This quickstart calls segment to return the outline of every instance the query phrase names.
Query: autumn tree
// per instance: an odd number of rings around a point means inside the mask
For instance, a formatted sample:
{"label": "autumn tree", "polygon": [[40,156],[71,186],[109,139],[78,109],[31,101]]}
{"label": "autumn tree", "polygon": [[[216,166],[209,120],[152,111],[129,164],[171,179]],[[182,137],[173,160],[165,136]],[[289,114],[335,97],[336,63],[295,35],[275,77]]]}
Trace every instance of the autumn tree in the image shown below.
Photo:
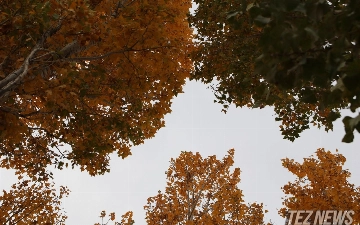
{"label": "autumn tree", "polygon": [[[359,77],[359,55],[358,45],[360,32],[358,26],[360,11],[360,2],[355,0],[332,0],[328,1],[316,0],[282,0],[238,1],[226,0],[222,1],[204,0],[197,0],[198,8],[190,18],[190,24],[198,30],[197,39],[198,51],[191,56],[195,63],[195,69],[192,78],[207,83],[217,80],[217,84],[213,87],[218,102],[224,104],[225,110],[230,103],[239,106],[258,107],[273,106],[276,114],[276,120],[282,122],[280,128],[284,138],[293,141],[312,124],[318,127],[324,127],[326,131],[333,129],[333,122],[341,117],[340,110],[348,107],[353,113],[360,106]],[[348,143],[354,140],[353,130],[360,131],[360,115],[354,118],[348,117],[343,118],[346,134],[342,141]]]}
{"label": "autumn tree", "polygon": [[218,160],[213,156],[203,159],[199,153],[194,154],[190,152],[182,152],[179,157],[170,161],[170,166],[166,173],[167,177],[167,185],[164,193],[160,191],[156,196],[148,198],[148,203],[144,207],[146,211],[146,220],[148,225],[171,224],[171,225],[180,224],[246,224],[251,225],[263,223],[263,205],[255,203],[249,204],[244,203],[242,191],[237,186],[240,181],[240,169],[236,167],[232,173],[229,168],[233,165],[234,151],[232,148],[222,161]]}
{"label": "autumn tree", "polygon": [[284,207],[279,210],[279,214],[285,217],[287,210],[352,210],[356,213],[352,217],[354,225],[360,222],[360,187],[356,187],[349,182],[350,172],[342,168],[347,158],[338,153],[333,154],[329,151],[325,151],[324,149],[318,149],[316,152],[316,157],[304,158],[303,164],[287,158],[282,160],[283,167],[287,169],[296,176],[295,181],[290,182],[282,187],[283,191],[286,195],[283,201]]}
{"label": "autumn tree", "polygon": [[55,225],[53,224],[64,225],[66,217],[64,210],[61,207],[61,200],[69,195],[69,190],[65,187],[61,186],[57,190],[53,182],[46,181],[33,181],[28,179],[22,178],[17,183],[12,185],[12,189],[8,191],[3,190],[3,192],[0,196],[0,224],[9,225]]}
{"label": "autumn tree", "polygon": [[182,87],[191,68],[191,64],[188,55],[192,47],[191,32],[186,20],[186,15],[191,5],[190,1],[184,0],[175,1],[161,0],[26,0],[0,0],[0,145],[1,167],[13,168],[23,172],[45,176],[47,165],[54,165],[60,169],[65,165],[79,166],[93,175],[109,172],[109,154],[116,151],[119,157],[124,158],[131,154],[130,150],[131,146],[141,144],[145,139],[153,137],[157,130],[164,126],[163,116],[170,111],[171,99],[182,91]]}
{"label": "autumn tree", "polygon": [[112,223],[114,220],[114,225],[132,225],[136,222],[132,219],[133,213],[134,212],[130,211],[126,212],[125,214],[121,216],[121,220],[120,222],[116,222],[115,219],[115,213],[113,212],[108,214],[109,219],[106,219],[106,211],[102,211],[100,215],[100,217],[102,221],[101,223],[96,223],[93,225],[111,225],[109,224],[110,220]]}

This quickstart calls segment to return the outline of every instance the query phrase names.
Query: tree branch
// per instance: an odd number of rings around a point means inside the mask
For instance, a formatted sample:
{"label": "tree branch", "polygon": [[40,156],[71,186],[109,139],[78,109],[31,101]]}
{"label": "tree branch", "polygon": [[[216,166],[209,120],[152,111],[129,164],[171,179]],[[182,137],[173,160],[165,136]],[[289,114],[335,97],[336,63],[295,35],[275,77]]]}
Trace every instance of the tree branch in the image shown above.
{"label": "tree branch", "polygon": [[37,44],[24,61],[24,62],[21,67],[13,72],[5,78],[4,79],[0,81],[0,100],[6,98],[7,95],[9,91],[17,85],[19,81],[23,79],[28,72],[29,68],[30,61],[31,59],[34,55],[40,48]]}
{"label": "tree branch", "polygon": [[[59,31],[62,25],[62,18],[60,18],[58,24],[55,26],[49,29],[45,32],[24,61],[20,68],[14,71],[0,81],[0,103],[5,101],[11,89],[12,89],[25,77],[28,72],[30,63],[36,52],[42,49],[41,46],[43,46],[47,39]],[[4,66],[2,62],[1,67]]]}
{"label": "tree branch", "polygon": [[40,40],[39,39],[37,44],[40,46],[43,46],[47,39],[52,36],[60,30],[62,26],[62,22],[63,18],[60,18],[58,22],[57,26],[51,28],[46,31],[42,36]]}
{"label": "tree branch", "polygon": [[114,54],[121,54],[127,52],[134,52],[145,51],[149,51],[163,48],[174,47],[172,46],[161,46],[157,47],[142,49],[137,49],[127,48],[122,50],[109,52],[105,54],[97,56],[81,57],[71,58],[67,58],[63,60],[70,61],[84,61],[89,60],[87,61],[102,59]]}

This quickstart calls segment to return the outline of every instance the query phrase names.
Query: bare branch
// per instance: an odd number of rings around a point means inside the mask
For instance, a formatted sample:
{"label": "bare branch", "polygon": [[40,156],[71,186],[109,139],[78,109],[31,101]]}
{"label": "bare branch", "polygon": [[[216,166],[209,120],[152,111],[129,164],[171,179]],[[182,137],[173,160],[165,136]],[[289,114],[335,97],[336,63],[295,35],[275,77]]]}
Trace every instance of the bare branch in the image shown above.
{"label": "bare branch", "polygon": [[112,16],[115,18],[117,18],[119,16],[120,10],[121,8],[125,8],[126,6],[130,5],[134,2],[136,1],[134,0],[132,0],[130,3],[126,4],[128,0],[119,0],[117,3],[115,8],[111,15]]}
{"label": "bare branch", "polygon": [[59,54],[61,58],[67,58],[71,56],[73,54],[77,52],[83,50],[80,48],[82,48],[77,41],[78,40],[76,40],[72,41],[72,42],[68,44],[59,51]]}
{"label": "bare branch", "polygon": [[127,48],[123,50],[109,52],[105,54],[97,56],[81,57],[71,58],[67,58],[63,60],[70,61],[81,61],[90,60],[88,61],[102,59],[114,54],[121,54],[127,52],[134,52],[145,51],[149,51],[163,48],[174,47],[172,46],[160,46],[158,47],[142,49],[135,49]]}
{"label": "bare branch", "polygon": [[49,29],[43,34],[41,38],[38,42],[38,43],[39,46],[43,46],[47,39],[48,38],[52,36],[58,32],[61,28],[62,26],[62,22],[63,18],[60,18],[57,25]]}
{"label": "bare branch", "polygon": [[36,45],[24,61],[24,62],[21,67],[13,72],[5,78],[4,79],[0,81],[0,99],[4,98],[4,97],[6,94],[8,92],[17,85],[18,82],[23,79],[28,72],[29,68],[30,60],[39,49],[39,47],[40,46]]}
{"label": "bare branch", "polygon": [[1,26],[8,22],[9,20],[10,19],[6,19],[0,22],[0,26]]}
{"label": "bare branch", "polygon": [[45,57],[46,56],[50,56],[55,54],[57,53],[53,51],[49,51],[44,49],[44,50],[48,52],[44,54],[37,57],[31,60],[33,61],[37,61],[41,58]]}
{"label": "bare branch", "polygon": [[0,106],[0,110],[7,113],[10,113],[16,116],[20,116],[19,110],[15,109],[5,106]]}
{"label": "bare branch", "polygon": [[6,56],[0,65],[0,70],[3,70],[3,67],[7,64],[9,57],[10,56]]}
{"label": "bare branch", "polygon": [[[0,102],[1,102],[5,101],[11,89],[15,88],[16,85],[25,77],[29,70],[29,67],[30,63],[36,52],[42,49],[41,46],[43,46],[47,39],[53,35],[58,31],[59,31],[62,25],[62,19],[59,19],[59,21],[57,25],[49,29],[45,32],[41,38],[34,47],[30,53],[24,61],[20,68],[14,71],[0,81]],[[5,63],[5,59],[0,66],[2,67]]]}

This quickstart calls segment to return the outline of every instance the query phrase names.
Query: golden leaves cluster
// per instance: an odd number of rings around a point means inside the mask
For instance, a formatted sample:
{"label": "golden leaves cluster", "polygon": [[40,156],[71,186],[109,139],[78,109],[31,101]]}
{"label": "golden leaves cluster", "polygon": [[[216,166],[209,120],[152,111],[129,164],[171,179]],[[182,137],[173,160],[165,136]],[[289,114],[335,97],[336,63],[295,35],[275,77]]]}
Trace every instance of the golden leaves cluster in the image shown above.
{"label": "golden leaves cluster", "polygon": [[0,198],[0,224],[15,224],[19,225],[40,224],[55,224],[64,225],[67,217],[61,206],[61,200],[69,195],[69,190],[65,187],[61,186],[57,189],[54,184],[47,181],[40,182],[36,181],[35,182],[27,179],[20,179],[16,184],[12,185],[12,189],[9,191],[4,190]]}
{"label": "golden leaves cluster", "polygon": [[[2,100],[0,107],[0,130],[2,167],[13,168],[32,174],[44,173],[47,165],[54,164],[60,168],[66,163],[79,166],[93,175],[105,173],[108,169],[110,153],[116,151],[120,157],[124,158],[131,154],[130,150],[131,146],[141,144],[145,139],[153,137],[157,130],[164,126],[163,116],[170,112],[171,99],[180,93],[191,68],[191,63],[188,55],[192,50],[192,32],[187,23],[186,16],[191,5],[190,1],[140,0],[111,1],[61,0],[22,0],[7,3],[1,7],[0,23],[1,27],[0,40],[3,44],[0,49],[1,77],[5,78],[14,71],[22,68],[25,58],[31,50],[40,45],[33,58],[29,60],[30,66],[24,78]],[[59,148],[62,143],[68,144],[68,148]]]}
{"label": "golden leaves cluster", "polygon": [[360,221],[360,206],[358,202],[360,198],[360,188],[355,186],[349,182],[350,172],[342,167],[347,159],[342,154],[336,153],[334,154],[320,147],[316,152],[316,158],[313,156],[305,158],[303,163],[296,162],[287,158],[282,160],[283,167],[286,168],[297,177],[294,182],[290,182],[282,187],[283,191],[286,195],[283,202],[284,208],[279,210],[279,214],[284,216],[287,210],[354,210],[355,214],[353,218],[355,224]]}
{"label": "golden leaves cluster", "polygon": [[236,168],[231,173],[230,168],[233,164],[234,150],[230,149],[222,161],[213,156],[203,159],[199,153],[194,154],[191,152],[182,152],[179,157],[170,161],[170,166],[167,172],[167,185],[164,193],[159,191],[158,195],[148,198],[148,203],[145,207],[147,224],[224,224],[250,224],[248,225],[262,224],[263,218],[263,205],[255,203],[249,204],[244,203],[242,191],[236,186],[240,181],[240,169]]}
{"label": "golden leaves cluster", "polygon": [[96,223],[93,225],[107,225],[110,221],[114,221],[114,224],[117,225],[132,225],[135,223],[133,219],[132,220],[133,214],[132,210],[127,212],[121,216],[121,220],[120,222],[116,222],[115,219],[115,213],[113,212],[108,214],[109,218],[106,222],[104,222],[104,218],[107,216],[106,211],[103,210],[100,215],[100,217],[102,220],[102,222],[100,223]]}

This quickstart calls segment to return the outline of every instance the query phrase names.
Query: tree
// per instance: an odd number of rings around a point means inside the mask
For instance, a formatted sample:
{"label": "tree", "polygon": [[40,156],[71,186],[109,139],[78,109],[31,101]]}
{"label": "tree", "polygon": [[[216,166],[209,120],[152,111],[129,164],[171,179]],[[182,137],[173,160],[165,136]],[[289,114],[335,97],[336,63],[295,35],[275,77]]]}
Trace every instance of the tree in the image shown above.
{"label": "tree", "polygon": [[60,186],[59,190],[57,191],[53,183],[46,181],[34,181],[26,179],[20,179],[17,183],[12,185],[12,189],[8,191],[3,190],[3,193],[0,197],[0,223],[5,225],[49,225],[51,224],[64,225],[66,217],[65,213],[61,207],[61,202],[62,198],[67,197],[70,191],[66,187]]}
{"label": "tree", "polygon": [[[132,225],[136,222],[132,219],[133,213],[132,211],[128,211],[123,215],[121,217],[121,222],[115,222],[115,225]],[[101,223],[97,223],[94,225],[108,225],[109,222],[115,220],[115,213],[113,212],[108,215],[110,218],[104,224],[104,219],[106,215],[106,211],[102,211],[100,217],[102,220],[102,222]]]}
{"label": "tree", "polygon": [[344,210],[354,210],[355,214],[352,216],[354,225],[360,221],[360,206],[359,202],[360,196],[360,187],[355,188],[348,180],[351,175],[349,171],[342,169],[346,159],[342,154],[333,154],[329,151],[325,151],[322,147],[316,151],[317,160],[315,157],[304,158],[304,162],[301,164],[287,158],[282,160],[283,167],[287,169],[296,176],[295,182],[290,182],[282,187],[283,191],[286,195],[283,201],[284,208],[279,210],[279,214],[285,217],[287,210]]}
{"label": "tree", "polygon": [[[286,90],[293,90],[292,95],[298,97],[300,101],[314,103],[328,115],[324,118],[325,124],[329,124],[340,116],[337,109],[348,108],[353,112],[359,107],[359,54],[358,50],[359,34],[359,29],[356,25],[360,14],[360,5],[358,1],[349,0],[343,1],[293,1],[271,1],[260,4],[253,9],[253,17],[258,19],[260,25],[264,26],[264,31],[258,45],[262,53],[259,57],[256,64],[257,71],[263,75],[267,81],[274,83]],[[358,129],[359,116],[354,118],[348,117],[343,118],[346,133],[342,142],[352,142],[354,137],[353,133],[354,129]],[[272,43],[276,40],[276,45]]]}
{"label": "tree", "polygon": [[79,166],[93,175],[109,172],[109,154],[116,151],[119,156],[124,158],[131,154],[130,150],[131,146],[141,144],[145,139],[153,137],[157,130],[164,126],[164,115],[170,112],[171,99],[180,92],[191,67],[188,55],[192,48],[191,31],[186,20],[186,15],[191,5],[190,1],[174,2],[170,1],[122,0],[107,1],[103,0],[25,0],[11,1],[1,0],[0,9],[0,40],[2,44],[0,48],[0,146],[1,166],[34,175],[46,176],[46,166],[53,165],[60,169],[65,165]]}
{"label": "tree", "polygon": [[[190,24],[198,29],[198,48],[197,53],[192,55],[196,68],[191,78],[209,83],[216,78],[219,84],[214,88],[217,99],[226,109],[231,102],[240,107],[244,106],[257,107],[273,106],[277,115],[276,120],[281,121],[280,129],[285,138],[294,141],[302,131],[309,129],[309,123],[323,128],[327,131],[333,129],[333,122],[341,117],[340,109],[350,108],[353,113],[359,107],[359,57],[358,48],[359,32],[357,24],[360,13],[360,2],[353,0],[336,0],[331,1],[311,0],[303,1],[297,0],[249,1],[224,1],[198,0],[199,8],[190,19]],[[343,118],[346,134],[342,141],[348,143],[353,141],[355,129],[360,131],[360,115],[354,118],[348,117]],[[216,46],[224,49],[222,54],[216,50]]]}
{"label": "tree", "polygon": [[[261,76],[253,73],[253,62],[258,54],[257,42],[260,34],[260,30],[254,29],[251,23],[251,19],[248,14],[238,13],[233,10],[240,9],[247,6],[241,1],[228,0],[226,1],[200,0],[194,0],[198,5],[194,14],[189,16],[189,22],[192,27],[196,28],[196,49],[191,56],[194,63],[194,70],[192,74],[191,79],[199,80],[207,84],[215,80],[219,83],[212,86],[218,102],[224,105],[225,112],[229,104],[234,103],[238,106],[246,106],[250,107],[254,106],[253,98],[256,102],[262,96],[265,83],[260,82]],[[232,24],[236,26],[229,26]]]}
{"label": "tree", "polygon": [[218,160],[213,156],[203,159],[199,153],[194,154],[190,152],[182,152],[177,159],[171,159],[169,168],[166,173],[167,177],[167,186],[163,194],[160,190],[157,196],[148,198],[148,203],[144,207],[146,211],[146,220],[148,225],[157,224],[248,224],[263,224],[263,204],[252,203],[248,205],[244,203],[242,191],[236,186],[240,181],[240,169],[236,167],[232,173],[229,168],[233,165],[234,150],[230,149],[222,161]]}

